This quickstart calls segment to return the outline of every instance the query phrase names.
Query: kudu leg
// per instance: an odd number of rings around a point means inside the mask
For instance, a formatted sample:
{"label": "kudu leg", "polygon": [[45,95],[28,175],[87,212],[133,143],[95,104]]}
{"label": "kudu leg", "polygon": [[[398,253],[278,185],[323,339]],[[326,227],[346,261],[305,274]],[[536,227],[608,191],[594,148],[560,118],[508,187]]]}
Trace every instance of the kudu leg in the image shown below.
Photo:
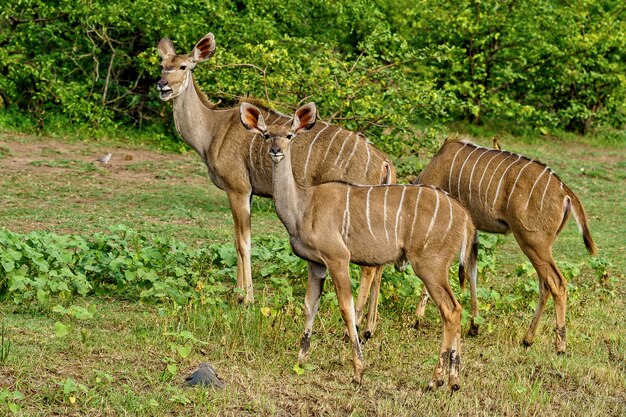
{"label": "kudu leg", "polygon": [[546,244],[543,242],[537,243],[527,237],[519,238],[515,235],[520,246],[537,271],[539,283],[539,298],[535,313],[523,341],[526,346],[532,345],[537,327],[549,296],[552,295],[554,301],[556,318],[555,339],[555,347],[557,354],[565,353],[566,349],[566,314],[567,292],[567,281],[558,268],[552,256],[552,251],[551,244]]}
{"label": "kudu leg", "polygon": [[227,192],[231,210],[234,219],[235,237],[235,243],[237,255],[237,288],[245,292],[243,295],[239,293],[238,298],[246,304],[252,303],[254,299],[251,272],[251,262],[250,258],[251,242],[251,230],[250,193]]}
{"label": "kudu leg", "polygon": [[298,363],[302,366],[308,359],[308,355],[310,347],[310,341],[314,320],[319,307],[319,303],[325,279],[326,271],[325,266],[313,262],[309,262],[308,267],[308,276],[307,289],[305,297],[305,329],[301,341],[301,346],[298,358]]}
{"label": "kudu leg", "polygon": [[416,320],[414,324],[414,329],[419,329],[422,323],[425,312],[426,307],[429,297],[429,295],[425,285],[424,284],[421,292],[418,304],[416,311]]}
{"label": "kudu leg", "polygon": [[363,266],[359,269],[361,270],[361,274],[359,290],[357,298],[356,307],[355,314],[356,312],[356,324],[358,328],[362,321],[366,303],[368,299],[370,292],[371,287],[374,280],[377,269],[376,267],[369,267]]}
{"label": "kudu leg", "polygon": [[[452,391],[458,390],[460,386],[460,380],[459,376],[460,366],[460,327],[462,310],[461,306],[455,298],[449,283],[447,273],[447,268],[441,268],[441,273],[431,273],[424,271],[419,275],[433,300],[439,309],[442,318],[443,326],[443,334],[439,357],[434,371],[432,379],[428,386],[429,390],[434,390],[444,384],[444,373],[449,370],[449,386]],[[414,263],[413,265],[414,270],[419,271]]]}
{"label": "kudu leg", "polygon": [[340,311],[344,320],[352,346],[354,375],[353,373],[353,382],[359,385],[361,384],[364,367],[361,348],[356,328],[355,309],[350,282],[349,269],[349,263],[346,258],[345,262],[340,262],[336,261],[327,265],[336,291]]}
{"label": "kudu leg", "polygon": [[367,324],[365,332],[363,334],[365,341],[371,338],[376,330],[378,314],[378,302],[382,277],[384,266],[380,266],[375,268],[375,275],[371,285],[367,318]]}

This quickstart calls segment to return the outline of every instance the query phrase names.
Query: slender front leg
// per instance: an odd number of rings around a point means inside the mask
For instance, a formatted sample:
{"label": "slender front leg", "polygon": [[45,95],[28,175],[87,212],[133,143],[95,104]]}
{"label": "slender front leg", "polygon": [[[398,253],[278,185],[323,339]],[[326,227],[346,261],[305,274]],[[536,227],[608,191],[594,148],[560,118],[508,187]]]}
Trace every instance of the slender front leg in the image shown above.
{"label": "slender front leg", "polygon": [[358,295],[356,305],[356,323],[357,327],[360,326],[362,320],[366,302],[370,293],[370,289],[375,278],[376,271],[377,273],[376,267],[369,267],[361,266],[361,277]]}
{"label": "slender front leg", "polygon": [[371,338],[376,330],[378,314],[378,302],[382,277],[384,266],[379,266],[375,268],[375,276],[371,286],[367,318],[367,324],[365,332],[363,334],[365,341]]}
{"label": "slender front leg", "polygon": [[238,298],[246,304],[252,303],[254,300],[251,273],[250,251],[251,247],[251,229],[250,206],[251,190],[245,193],[232,191],[227,191],[229,201],[234,221],[235,235],[235,243],[237,255],[237,288],[244,291],[245,295],[238,294]]}
{"label": "slender front leg", "polygon": [[364,367],[361,348],[356,327],[354,300],[352,294],[349,276],[349,269],[348,258],[344,261],[336,261],[328,266],[329,271],[335,288],[338,300],[340,311],[344,320],[352,345],[354,374],[353,375],[353,382],[359,385],[361,384]]}
{"label": "slender front leg", "polygon": [[305,329],[301,341],[301,346],[298,358],[299,365],[303,365],[308,359],[308,355],[310,347],[310,340],[312,332],[313,323],[318,309],[326,273],[326,266],[312,262],[308,262],[308,284],[305,299]]}

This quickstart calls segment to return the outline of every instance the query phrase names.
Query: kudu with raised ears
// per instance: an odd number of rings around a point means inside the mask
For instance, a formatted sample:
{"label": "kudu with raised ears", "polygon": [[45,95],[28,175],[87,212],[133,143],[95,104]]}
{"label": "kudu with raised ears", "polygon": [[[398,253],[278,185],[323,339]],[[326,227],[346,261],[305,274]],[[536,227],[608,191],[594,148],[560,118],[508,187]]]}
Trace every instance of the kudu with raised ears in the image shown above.
{"label": "kudu with raised ears", "polygon": [[549,296],[553,296],[556,313],[555,347],[558,354],[566,351],[566,313],[567,283],[552,256],[552,246],[557,236],[563,228],[572,212],[582,233],[585,246],[590,253],[596,255],[596,247],[591,236],[584,208],[575,193],[561,181],[551,169],[542,163],[511,152],[479,146],[465,140],[453,139],[445,142],[438,152],[416,180],[416,184],[434,185],[443,189],[460,200],[469,211],[478,229],[490,233],[512,233],[522,250],[534,266],[539,277],[539,300],[533,318],[522,343],[529,346],[533,343],[537,326]]}
{"label": "kudu with raised ears", "polygon": [[438,361],[429,387],[433,389],[443,385],[445,372],[449,372],[449,386],[453,391],[459,388],[461,306],[455,298],[449,284],[448,273],[453,260],[460,251],[460,279],[464,280],[466,273],[476,274],[477,232],[468,212],[454,199],[434,187],[406,185],[357,186],[339,182],[331,182],[308,187],[301,187],[294,176],[292,148],[296,147],[301,138],[295,139],[297,135],[313,129],[316,121],[316,108],[314,103],[306,104],[296,111],[290,126],[278,125],[268,126],[261,110],[250,104],[243,103],[240,108],[242,124],[250,131],[265,137],[270,144],[269,155],[273,163],[274,202],[277,214],[289,233],[291,246],[295,254],[309,262],[308,284],[305,299],[305,327],[298,359],[301,364],[307,360],[313,323],[317,311],[327,269],[336,290],[340,310],[352,344],[354,372],[353,380],[360,384],[364,367],[356,326],[354,305],[349,274],[349,262],[361,265],[381,265],[408,260],[416,273],[424,283],[441,312],[443,324],[443,337]]}
{"label": "kudu with raised ears", "polygon": [[[208,175],[216,186],[226,191],[234,221],[237,262],[237,287],[245,292],[244,302],[253,302],[250,257],[251,199],[253,195],[268,197],[273,195],[272,169],[271,162],[266,156],[270,145],[244,129],[239,121],[239,107],[222,110],[216,110],[195,82],[192,71],[197,64],[210,58],[215,50],[215,38],[210,32],[200,40],[189,54],[178,54],[170,40],[166,38],[161,39],[157,48],[162,60],[162,74],[157,86],[161,99],[173,101],[173,115],[177,130],[185,142],[198,153],[208,168]],[[395,170],[390,159],[359,134],[322,122],[309,132],[303,134],[293,150],[293,162],[296,178],[300,184],[306,185],[338,180],[358,184],[395,183]],[[292,118],[271,110],[263,109],[264,119],[268,125],[288,125]],[[362,271],[362,276],[368,281],[381,271],[366,266]]]}

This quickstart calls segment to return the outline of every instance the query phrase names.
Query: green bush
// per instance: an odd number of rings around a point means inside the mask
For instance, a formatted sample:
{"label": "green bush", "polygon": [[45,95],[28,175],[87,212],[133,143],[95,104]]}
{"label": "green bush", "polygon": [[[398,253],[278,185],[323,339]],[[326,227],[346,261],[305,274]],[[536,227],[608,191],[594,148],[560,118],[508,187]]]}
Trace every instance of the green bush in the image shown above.
{"label": "green bush", "polygon": [[620,0],[586,0],[572,5],[558,1],[532,0],[527,2],[455,0],[337,1],[322,0],[212,1],[189,0],[184,2],[99,0],[92,1],[8,0],[0,12],[0,110],[0,122],[24,129],[24,114],[37,129],[60,128],[59,116],[73,129],[146,130],[160,137],[176,137],[168,105],[160,101],[153,87],[160,76],[155,45],[162,36],[170,36],[181,52],[189,52],[197,40],[210,30],[215,34],[218,48],[215,57],[195,70],[198,80],[211,99],[232,106],[240,97],[250,95],[266,99],[286,112],[306,100],[315,100],[323,117],[348,128],[364,131],[385,150],[399,157],[407,144],[415,145],[424,126],[465,119],[475,123],[508,121],[540,128],[554,128],[585,132],[597,125],[623,129],[626,122],[626,58],[625,10]]}

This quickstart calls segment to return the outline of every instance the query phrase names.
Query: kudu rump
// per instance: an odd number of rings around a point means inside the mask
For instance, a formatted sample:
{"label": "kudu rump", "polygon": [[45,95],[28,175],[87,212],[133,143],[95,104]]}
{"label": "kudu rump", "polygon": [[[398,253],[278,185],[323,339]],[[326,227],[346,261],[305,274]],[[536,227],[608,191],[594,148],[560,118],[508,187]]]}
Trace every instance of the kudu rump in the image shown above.
{"label": "kudu rump", "polygon": [[[449,371],[449,386],[453,391],[459,388],[461,306],[455,298],[448,280],[449,268],[460,249],[460,279],[464,280],[468,270],[474,279],[476,273],[477,233],[468,211],[444,192],[428,186],[401,185],[355,186],[340,182],[331,182],[309,187],[301,187],[294,177],[292,146],[294,151],[302,139],[295,136],[315,128],[316,108],[313,102],[303,106],[296,111],[290,126],[278,125],[268,126],[262,111],[253,105],[245,103],[241,105],[241,122],[250,131],[269,139],[269,155],[273,161],[273,187],[276,212],[289,233],[291,246],[294,253],[309,262],[308,284],[305,299],[305,327],[298,359],[301,364],[307,360],[313,323],[317,311],[327,269],[335,287],[340,308],[352,345],[354,373],[353,380],[360,384],[364,367],[355,321],[355,313],[349,274],[349,262],[364,265],[381,265],[409,261],[439,308],[443,323],[443,337],[438,361],[429,388],[436,388],[444,384],[444,372]],[[315,151],[324,154],[324,149],[320,147]]]}
{"label": "kudu rump", "polygon": [[558,354],[566,351],[566,299],[567,281],[558,268],[552,256],[552,246],[557,236],[563,228],[572,211],[583,237],[585,246],[590,253],[596,255],[596,248],[591,236],[584,209],[576,194],[563,183],[550,168],[541,163],[511,152],[485,148],[464,140],[454,139],[446,142],[414,183],[433,185],[442,188],[460,200],[469,211],[477,228],[482,231],[494,233],[512,233],[521,248],[536,269],[539,280],[539,299],[534,316],[523,340],[527,347],[533,343],[537,326],[549,295],[553,296],[556,313],[556,331],[555,346]]}
{"label": "kudu rump", "polygon": [[[244,302],[253,302],[250,259],[251,195],[269,197],[273,196],[272,169],[271,162],[267,156],[270,144],[243,128],[239,119],[239,107],[217,111],[196,84],[192,71],[197,64],[210,58],[215,50],[215,38],[210,32],[200,40],[189,54],[177,54],[171,41],[165,38],[160,41],[157,48],[162,60],[162,76],[157,85],[162,101],[172,100],[174,120],[178,131],[186,143],[198,153],[207,166],[209,177],[216,186],[226,191],[234,221],[237,258],[237,287],[245,292]],[[303,134],[293,150],[293,164],[297,182],[306,185],[338,180],[356,184],[378,184],[395,182],[395,170],[390,159],[360,135],[322,122],[308,133]],[[263,109],[264,119],[268,125],[286,125],[291,122],[291,118],[274,111]],[[369,281],[382,270],[368,267],[362,269],[362,276]]]}

